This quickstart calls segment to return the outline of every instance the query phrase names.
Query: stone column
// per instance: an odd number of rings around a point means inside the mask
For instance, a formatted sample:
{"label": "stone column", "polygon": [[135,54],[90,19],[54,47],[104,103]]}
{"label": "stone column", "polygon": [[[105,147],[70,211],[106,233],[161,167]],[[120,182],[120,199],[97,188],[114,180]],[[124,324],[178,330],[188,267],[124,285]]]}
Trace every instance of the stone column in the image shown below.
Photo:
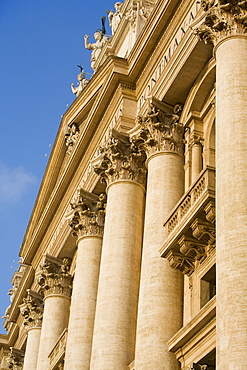
{"label": "stone column", "polygon": [[180,107],[176,106],[176,114],[167,114],[162,110],[163,104],[155,99],[150,100],[147,114],[139,118],[138,126],[130,133],[132,142],[146,150],[148,173],[143,248],[137,330],[135,364],[135,370],[171,370],[180,369],[173,353],[169,353],[165,343],[182,327],[183,278],[180,274],[171,269],[168,262],[160,257],[159,250],[163,243],[165,236],[163,224],[166,218],[184,192],[183,145],[183,125],[178,124]]}
{"label": "stone column", "polygon": [[247,88],[247,40],[246,27],[247,11],[246,2],[229,0],[225,2],[220,2],[214,5],[208,2],[204,3],[205,21],[197,31],[204,41],[213,43],[216,60],[216,172],[216,192],[217,196],[216,211],[216,244],[217,278],[217,356],[216,369],[236,369],[241,370],[246,369],[247,359],[247,252],[246,244],[247,236],[247,203],[246,199],[247,187],[247,126],[246,122],[247,110],[247,102],[246,98]]}
{"label": "stone column", "polygon": [[122,134],[112,129],[108,142],[101,149],[101,159],[99,164],[95,166],[95,170],[108,184],[107,190],[108,194],[102,251],[101,263],[95,321],[91,363],[90,370],[126,370],[134,357],[136,321],[138,297],[142,239],[144,208],[144,186],[146,172],[144,166],[145,154],[132,147],[127,135]]}
{"label": "stone column", "polygon": [[24,360],[23,370],[31,370],[36,369],[38,356],[39,347],[41,330],[43,314],[43,297],[38,293],[28,289],[27,292],[27,297],[23,299],[24,303],[20,307],[21,314],[24,316],[24,325],[26,329],[27,333],[27,339],[25,355]]}
{"label": "stone column", "polygon": [[189,146],[191,147],[192,157],[191,176],[192,183],[196,180],[203,167],[202,164],[202,138],[201,138],[193,133],[190,135],[190,139]]}
{"label": "stone column", "polygon": [[41,290],[44,294],[44,309],[43,320],[38,357],[37,370],[47,370],[49,367],[49,360],[48,356],[52,350],[62,332],[68,325],[69,310],[72,279],[69,273],[70,261],[67,257],[62,260],[51,256],[45,255],[38,282],[41,287]]}
{"label": "stone column", "polygon": [[104,193],[99,196],[89,193],[83,189],[79,189],[76,201],[72,206],[72,212],[68,216],[70,220],[70,225],[73,230],[73,234],[78,237],[77,242],[78,247],[71,303],[67,342],[65,358],[65,369],[70,370],[83,369],[88,370],[90,366],[91,351],[95,313],[101,253],[106,197]]}

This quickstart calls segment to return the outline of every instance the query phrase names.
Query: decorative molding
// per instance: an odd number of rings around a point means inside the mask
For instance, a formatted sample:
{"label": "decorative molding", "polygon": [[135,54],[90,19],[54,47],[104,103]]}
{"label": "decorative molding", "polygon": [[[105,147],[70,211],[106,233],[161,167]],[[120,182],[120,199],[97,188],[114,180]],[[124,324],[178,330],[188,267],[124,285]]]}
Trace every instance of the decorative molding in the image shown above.
{"label": "decorative molding", "polygon": [[182,110],[182,104],[176,104],[172,113],[167,113],[162,106],[162,102],[157,101],[157,99],[151,98],[148,101],[148,108],[146,114],[137,116],[137,126],[129,132],[131,142],[142,151],[145,151],[148,156],[160,151],[175,152],[183,155],[184,139],[183,140],[184,133],[184,126],[179,121]]}
{"label": "decorative molding", "polygon": [[16,370],[21,370],[23,369],[24,357],[24,351],[17,349],[13,347],[10,347],[10,351],[7,361],[9,365],[9,369]]}
{"label": "decorative molding", "polygon": [[[172,268],[180,270],[184,275],[191,276],[198,264],[200,264],[206,257],[210,255],[215,248],[215,238],[216,240],[215,226],[214,222],[210,223],[202,219],[196,218],[193,222],[189,224],[189,229],[186,234],[181,237],[177,241],[174,247],[169,251],[165,257],[167,258]],[[191,231],[193,236],[191,238]]]}
{"label": "decorative molding", "polygon": [[24,318],[24,323],[23,323],[27,331],[28,330],[32,328],[41,328],[42,324],[43,314],[44,305],[43,300],[43,296],[40,294],[29,289],[27,291],[27,297],[23,299],[24,303],[23,304],[18,307],[20,307],[20,311],[22,315]]}
{"label": "decorative molding", "polygon": [[41,287],[41,291],[45,297],[52,295],[61,295],[67,297],[71,297],[72,285],[72,277],[69,272],[70,268],[71,260],[68,258],[59,259],[48,255],[45,255],[37,277],[38,279],[38,283]]}
{"label": "decorative molding", "polygon": [[120,83],[121,88],[127,90],[135,91],[136,89],[136,85],[134,84]]}
{"label": "decorative molding", "polygon": [[67,218],[69,222],[69,226],[73,229],[72,234],[79,238],[85,236],[103,236],[104,223],[105,215],[106,199],[106,195],[107,194],[103,193],[98,196],[94,194],[88,192],[81,188],[77,190],[77,194],[75,199],[73,203],[71,203],[71,211],[67,214]]}
{"label": "decorative molding", "polygon": [[247,4],[246,0],[202,0],[201,2],[201,6],[205,14],[203,22],[195,31],[198,36],[206,43],[211,43],[215,45],[224,38],[228,36],[235,35],[242,35],[246,34],[247,30]]}
{"label": "decorative molding", "polygon": [[215,246],[216,235],[215,230],[215,225],[205,221],[198,218],[196,218],[194,222],[190,225],[191,230],[192,228],[192,233],[195,238],[205,243],[209,246]]}
{"label": "decorative molding", "polygon": [[99,147],[99,157],[94,160],[93,165],[94,171],[101,176],[102,181],[105,181],[108,185],[113,182],[121,180],[127,180],[136,182],[145,185],[146,177],[146,169],[144,164],[146,159],[146,155],[144,151],[139,148],[129,140],[129,136],[114,129],[112,129],[107,141],[103,146]]}

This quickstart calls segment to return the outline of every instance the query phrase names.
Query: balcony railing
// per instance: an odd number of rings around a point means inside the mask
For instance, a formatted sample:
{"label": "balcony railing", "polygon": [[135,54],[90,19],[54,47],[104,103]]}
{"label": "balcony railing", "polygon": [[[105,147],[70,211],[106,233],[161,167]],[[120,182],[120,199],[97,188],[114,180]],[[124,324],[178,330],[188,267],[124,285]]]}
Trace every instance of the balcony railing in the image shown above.
{"label": "balcony railing", "polygon": [[67,327],[62,333],[59,338],[57,342],[51,352],[48,357],[49,357],[50,361],[50,365],[49,369],[52,370],[57,369],[58,364],[62,362],[64,357],[66,345],[67,337]]}
{"label": "balcony railing", "polygon": [[198,178],[184,195],[168,217],[164,224],[166,231],[166,239],[160,251],[161,256],[168,259],[172,267],[180,270],[185,274],[190,275],[194,270],[197,261],[203,260],[215,246],[215,169],[211,167],[207,167],[199,174]]}

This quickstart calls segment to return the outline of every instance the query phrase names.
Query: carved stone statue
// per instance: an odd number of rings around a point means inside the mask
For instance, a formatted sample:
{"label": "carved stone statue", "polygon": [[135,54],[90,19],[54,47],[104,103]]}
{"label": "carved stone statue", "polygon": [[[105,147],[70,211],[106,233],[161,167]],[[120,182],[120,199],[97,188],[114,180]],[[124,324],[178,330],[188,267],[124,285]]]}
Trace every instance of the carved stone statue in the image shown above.
{"label": "carved stone statue", "polygon": [[96,41],[95,43],[89,43],[88,40],[89,35],[85,35],[84,38],[85,48],[89,50],[92,50],[91,59],[91,66],[94,71],[96,70],[95,65],[96,62],[98,58],[102,48],[104,45],[104,44],[108,42],[108,37],[101,31],[97,31],[94,33],[94,37]]}
{"label": "carved stone statue", "polygon": [[112,35],[114,34],[117,28],[119,23],[120,23],[122,16],[122,14],[121,9],[123,4],[120,2],[116,2],[114,5],[115,11],[116,9],[115,14],[113,10],[109,11],[108,16],[109,23],[112,30]]}
{"label": "carved stone statue", "polygon": [[77,98],[79,95],[88,83],[90,81],[85,78],[85,73],[82,67],[81,66],[77,66],[80,67],[81,71],[77,76],[78,82],[78,87],[75,87],[73,82],[71,85],[71,89],[74,95],[75,94]]}

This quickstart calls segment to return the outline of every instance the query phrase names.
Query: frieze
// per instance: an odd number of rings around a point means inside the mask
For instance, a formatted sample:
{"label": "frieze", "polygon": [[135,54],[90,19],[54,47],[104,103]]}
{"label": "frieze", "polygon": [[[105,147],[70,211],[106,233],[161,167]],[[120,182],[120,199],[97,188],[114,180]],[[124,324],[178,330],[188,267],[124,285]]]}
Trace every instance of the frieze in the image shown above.
{"label": "frieze", "polygon": [[138,102],[138,110],[140,110],[144,103],[151,95],[153,89],[168,63],[172,57],[175,51],[183,39],[186,33],[190,26],[194,21],[197,14],[200,9],[200,3],[202,3],[198,0],[194,2],[191,8],[186,15],[177,32],[169,44],[161,58],[153,74],[149,80]]}

